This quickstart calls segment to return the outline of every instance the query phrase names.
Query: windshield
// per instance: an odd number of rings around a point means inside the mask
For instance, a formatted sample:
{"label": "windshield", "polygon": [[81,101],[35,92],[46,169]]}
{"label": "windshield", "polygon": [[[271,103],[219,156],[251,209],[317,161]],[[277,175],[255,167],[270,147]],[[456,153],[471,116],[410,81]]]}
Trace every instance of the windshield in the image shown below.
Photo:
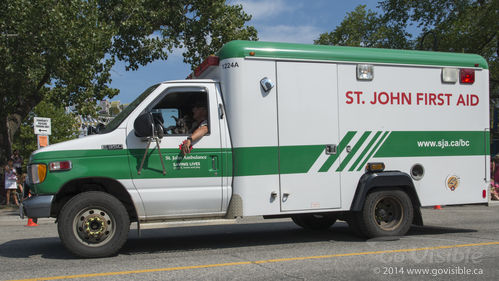
{"label": "windshield", "polygon": [[122,111],[111,121],[103,128],[99,130],[99,134],[103,134],[108,133],[116,129],[141,102],[160,85],[158,84],[155,85],[150,87],[146,90],[137,98]]}

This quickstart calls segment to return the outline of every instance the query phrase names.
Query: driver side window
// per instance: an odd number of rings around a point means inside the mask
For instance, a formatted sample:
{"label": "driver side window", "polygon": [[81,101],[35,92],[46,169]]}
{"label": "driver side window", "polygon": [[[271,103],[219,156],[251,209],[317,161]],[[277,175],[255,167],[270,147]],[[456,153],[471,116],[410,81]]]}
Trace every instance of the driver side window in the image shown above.
{"label": "driver side window", "polygon": [[207,94],[203,92],[173,92],[168,94],[164,97],[152,108],[151,112],[155,121],[162,124],[166,136],[170,135],[177,136],[188,136],[199,125],[193,117],[193,108],[200,104],[205,104],[207,109]]}

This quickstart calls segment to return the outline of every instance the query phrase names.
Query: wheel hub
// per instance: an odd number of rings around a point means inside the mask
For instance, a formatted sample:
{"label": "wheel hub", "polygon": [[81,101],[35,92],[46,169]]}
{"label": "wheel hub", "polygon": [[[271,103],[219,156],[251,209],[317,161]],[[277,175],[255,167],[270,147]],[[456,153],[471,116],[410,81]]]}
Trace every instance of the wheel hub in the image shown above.
{"label": "wheel hub", "polygon": [[402,207],[400,203],[394,198],[386,197],[377,202],[375,209],[375,213],[374,213],[376,221],[381,228],[385,230],[391,230],[397,227],[401,223],[402,213]]}
{"label": "wheel hub", "polygon": [[105,233],[105,229],[107,228],[106,222],[100,217],[99,216],[95,216],[90,218],[86,220],[85,224],[85,231],[88,235],[96,237],[100,237],[101,236]]}
{"label": "wheel hub", "polygon": [[114,225],[111,218],[107,212],[103,210],[97,209],[89,209],[80,213],[75,219],[75,230],[82,243],[89,244],[100,245],[103,243],[107,242],[108,238],[114,234]]}

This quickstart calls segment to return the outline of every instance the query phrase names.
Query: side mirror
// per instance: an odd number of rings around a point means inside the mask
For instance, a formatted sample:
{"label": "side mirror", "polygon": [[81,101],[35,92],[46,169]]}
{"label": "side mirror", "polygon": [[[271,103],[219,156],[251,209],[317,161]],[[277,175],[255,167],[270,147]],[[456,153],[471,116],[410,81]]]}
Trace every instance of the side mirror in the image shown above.
{"label": "side mirror", "polygon": [[105,127],[105,125],[101,123],[100,123],[95,127],[94,127],[90,125],[87,128],[87,135],[99,134],[101,130],[103,130]]}
{"label": "side mirror", "polygon": [[102,123],[98,123],[98,126],[97,124],[96,129],[97,133],[100,133],[105,127],[106,126]]}
{"label": "side mirror", "polygon": [[94,127],[90,125],[87,127],[87,135],[91,135],[96,134],[96,131]]}
{"label": "side mirror", "polygon": [[142,138],[153,137],[154,135],[154,122],[153,117],[151,112],[146,112],[141,114],[135,119],[134,123],[134,127],[135,135],[138,137]]}
{"label": "side mirror", "polygon": [[142,138],[154,137],[163,138],[164,134],[163,126],[161,120],[156,113],[146,112],[139,115],[134,122],[134,128],[136,136]]}

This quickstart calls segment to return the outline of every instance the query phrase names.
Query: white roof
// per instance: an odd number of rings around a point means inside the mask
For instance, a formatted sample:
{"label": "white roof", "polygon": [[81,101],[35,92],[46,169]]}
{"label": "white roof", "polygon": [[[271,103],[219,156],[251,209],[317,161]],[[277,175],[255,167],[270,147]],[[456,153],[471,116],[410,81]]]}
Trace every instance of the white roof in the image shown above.
{"label": "white roof", "polygon": [[219,82],[218,80],[210,79],[188,79],[184,80],[175,80],[165,81],[161,82],[161,84],[172,83],[215,83]]}

